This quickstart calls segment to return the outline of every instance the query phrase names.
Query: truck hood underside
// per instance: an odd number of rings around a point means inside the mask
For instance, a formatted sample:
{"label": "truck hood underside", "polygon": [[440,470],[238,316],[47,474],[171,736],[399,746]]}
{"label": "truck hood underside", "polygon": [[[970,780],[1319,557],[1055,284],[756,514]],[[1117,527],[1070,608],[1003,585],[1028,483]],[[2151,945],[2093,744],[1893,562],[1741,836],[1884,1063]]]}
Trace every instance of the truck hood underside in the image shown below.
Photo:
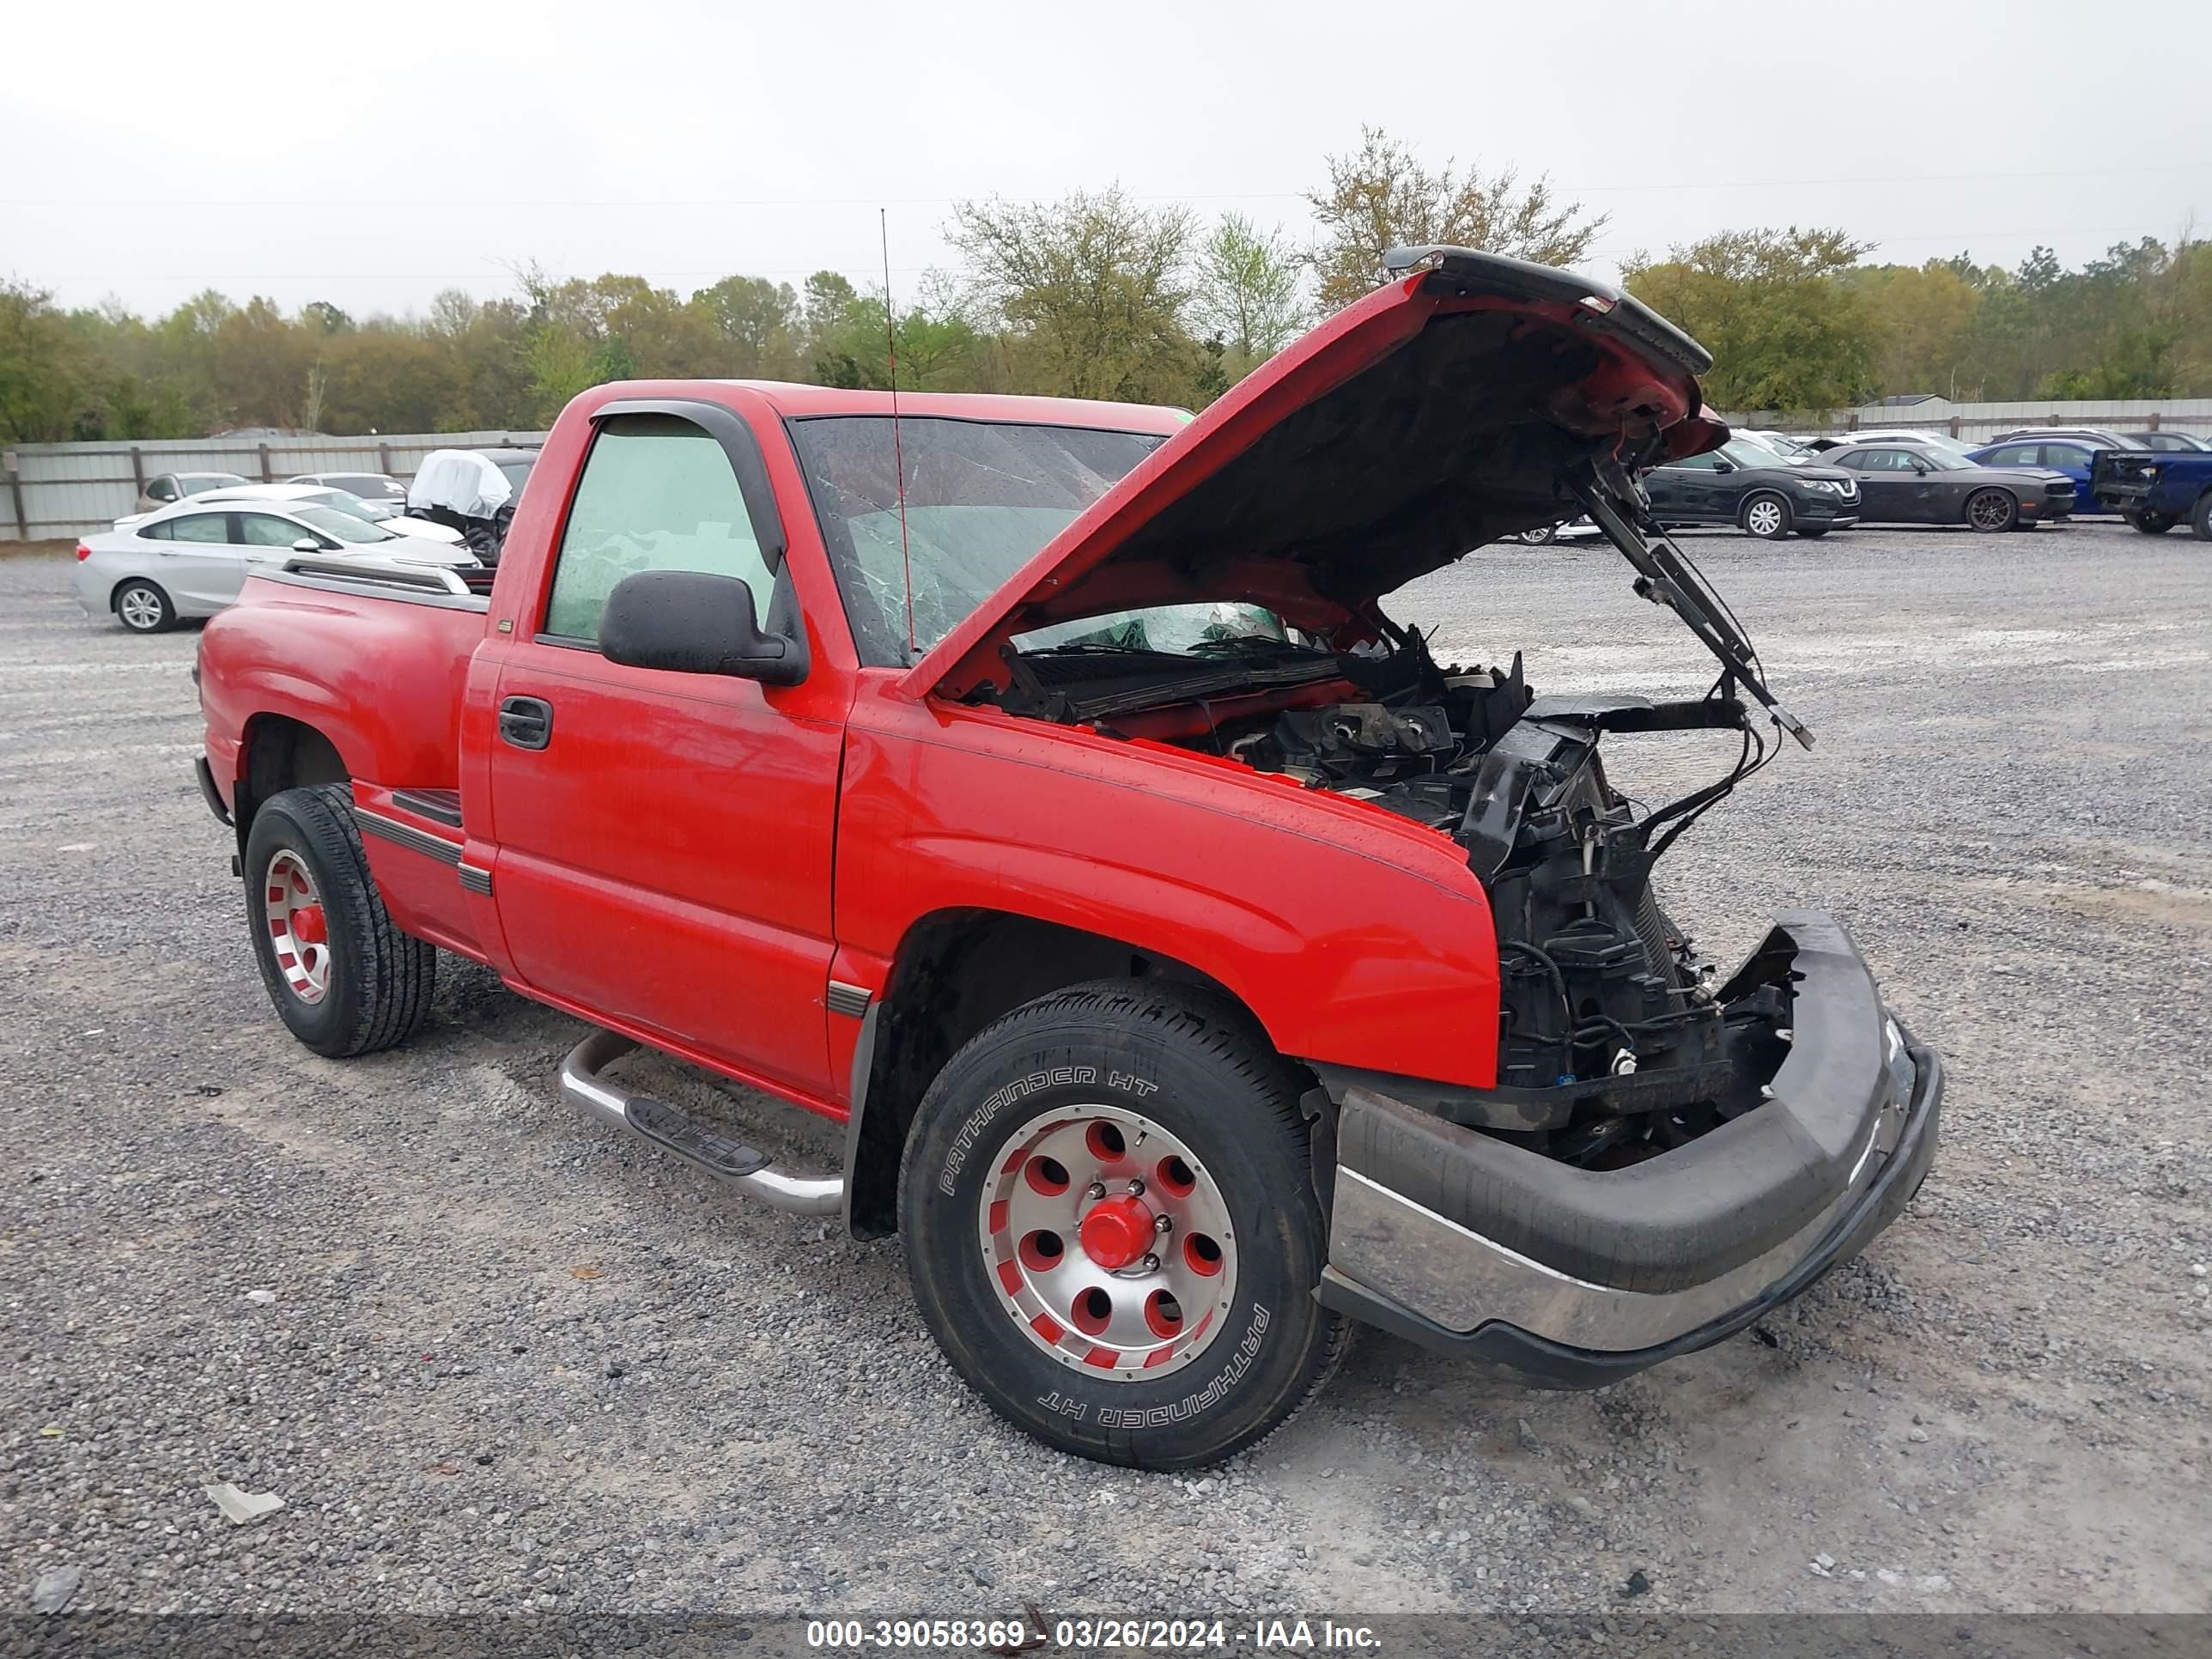
{"label": "truck hood underside", "polygon": [[1004,675],[1000,650],[1011,636],[1053,622],[1179,601],[1232,599],[1266,605],[1303,628],[1340,636],[1372,631],[1375,599],[1487,543],[1567,514],[1560,482],[1614,454],[1631,465],[1705,452],[1726,439],[1726,428],[1702,415],[1696,377],[1711,362],[1700,347],[1634,301],[1571,273],[1461,250],[1428,250],[1410,257],[1421,269],[1348,307],[1255,372],[1104,495],[923,658],[901,682],[907,695],[963,695]]}

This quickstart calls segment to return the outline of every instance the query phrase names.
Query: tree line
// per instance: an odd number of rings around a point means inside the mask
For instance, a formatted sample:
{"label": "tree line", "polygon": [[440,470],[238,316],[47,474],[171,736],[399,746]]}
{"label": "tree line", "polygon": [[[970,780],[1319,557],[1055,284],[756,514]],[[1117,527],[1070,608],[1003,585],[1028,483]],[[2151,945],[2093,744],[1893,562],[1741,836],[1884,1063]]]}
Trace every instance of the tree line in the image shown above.
{"label": "tree line", "polygon": [[[1115,187],[1045,204],[957,203],[946,228],[960,264],[927,276],[892,318],[884,295],[825,270],[797,286],[736,274],[685,295],[631,275],[566,279],[520,265],[512,295],[484,301],[448,289],[419,315],[356,317],[320,301],[289,314],[263,297],[238,305],[212,289],[151,319],[118,305],[65,310],[29,282],[0,282],[0,437],[13,441],[183,438],[248,425],[350,434],[540,428],[577,392],[612,379],[704,376],[796,380],[854,387],[888,386],[894,345],[900,386],[920,390],[1021,392],[1201,407],[1316,319],[1372,288],[1389,246],[1451,242],[1561,265],[1584,259],[1607,222],[1537,179],[1425,161],[1382,131],[1368,128],[1307,196],[1314,234],[1306,246],[1234,214],[1207,223],[1185,206],[1149,204]],[[1626,286],[1715,352],[1706,393],[1716,407],[1790,411],[1839,409],[1887,393],[1932,391],[1962,400],[2212,395],[2212,246],[2185,232],[2172,246],[2148,237],[2069,271],[2041,247],[2012,271],[1958,257],[1915,266],[1865,262],[1871,249],[1839,229],[1785,228],[1731,232],[1624,262]]]}

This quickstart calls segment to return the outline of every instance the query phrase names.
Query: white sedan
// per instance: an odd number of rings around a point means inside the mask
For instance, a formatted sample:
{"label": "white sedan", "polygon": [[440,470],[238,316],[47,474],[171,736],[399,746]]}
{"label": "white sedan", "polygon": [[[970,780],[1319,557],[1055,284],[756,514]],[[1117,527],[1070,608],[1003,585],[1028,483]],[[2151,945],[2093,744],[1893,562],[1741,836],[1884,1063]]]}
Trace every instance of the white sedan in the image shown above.
{"label": "white sedan", "polygon": [[[197,505],[261,501],[295,506],[313,503],[380,525],[390,534],[458,544],[463,538],[460,532],[441,524],[407,516],[404,507],[382,500],[370,500],[332,486],[292,483],[279,484],[240,484],[206,491],[192,498]],[[112,521],[117,530],[134,528],[146,514],[133,514]]]}
{"label": "white sedan", "polygon": [[210,617],[237,599],[249,574],[275,572],[295,554],[368,555],[467,572],[484,568],[465,548],[429,539],[393,535],[377,524],[313,501],[254,500],[211,502],[204,495],[136,520],[126,527],[88,537],[76,547],[73,582],[76,598],[89,616],[112,614],[131,631],[150,634],[167,630],[182,618]]}

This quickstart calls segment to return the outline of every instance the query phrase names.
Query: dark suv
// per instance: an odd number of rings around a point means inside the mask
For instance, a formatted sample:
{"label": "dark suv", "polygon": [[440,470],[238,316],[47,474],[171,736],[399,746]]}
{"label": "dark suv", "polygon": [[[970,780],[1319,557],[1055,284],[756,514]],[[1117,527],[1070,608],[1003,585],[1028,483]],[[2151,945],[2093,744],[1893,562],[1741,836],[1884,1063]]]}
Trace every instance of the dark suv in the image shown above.
{"label": "dark suv", "polygon": [[1644,477],[1654,520],[1662,526],[1734,525],[1765,539],[1780,539],[1793,532],[1809,538],[1857,523],[1860,501],[1857,483],[1851,474],[1832,466],[1782,463],[1770,452],[1740,439],[1710,452],[1652,469]]}

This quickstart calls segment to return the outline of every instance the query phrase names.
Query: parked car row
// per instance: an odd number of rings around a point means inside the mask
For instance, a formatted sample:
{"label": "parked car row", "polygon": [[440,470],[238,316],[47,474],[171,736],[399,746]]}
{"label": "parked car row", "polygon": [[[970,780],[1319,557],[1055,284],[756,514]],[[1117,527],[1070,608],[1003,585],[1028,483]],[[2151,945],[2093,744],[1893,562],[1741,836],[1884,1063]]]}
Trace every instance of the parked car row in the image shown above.
{"label": "parked car row", "polygon": [[76,549],[75,592],[88,614],[111,614],[132,632],[161,632],[185,618],[206,617],[236,599],[250,574],[279,568],[289,556],[372,555],[381,561],[446,568],[479,589],[489,588],[489,574],[538,451],[519,447],[489,451],[437,450],[426,458],[410,485],[380,473],[334,471],[299,474],[282,483],[252,483],[234,472],[167,472],[147,481],[133,513],[115,520],[112,531],[85,538]]}

